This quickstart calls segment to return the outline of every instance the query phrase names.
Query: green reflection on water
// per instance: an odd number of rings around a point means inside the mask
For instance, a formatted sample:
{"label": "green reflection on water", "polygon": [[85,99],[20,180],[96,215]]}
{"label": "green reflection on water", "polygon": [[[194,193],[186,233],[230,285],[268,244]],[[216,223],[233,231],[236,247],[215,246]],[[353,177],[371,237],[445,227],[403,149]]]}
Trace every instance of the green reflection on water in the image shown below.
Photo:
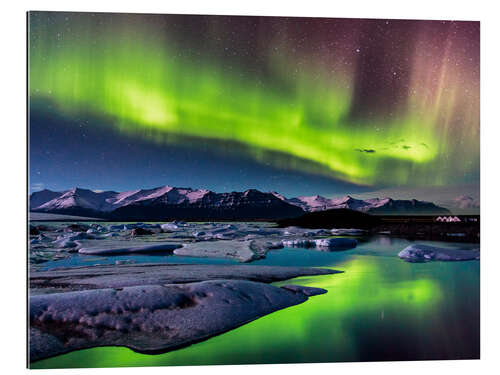
{"label": "green reflection on water", "polygon": [[160,355],[149,355],[139,354],[123,347],[104,347],[78,351],[34,363],[32,368],[101,367],[225,364],[351,361],[365,360],[472,358],[478,356],[479,344],[479,262],[409,264],[393,257],[361,256],[347,256],[335,265],[335,269],[345,270],[343,274],[299,278],[275,284],[282,285],[291,283],[328,289],[327,294],[310,298],[307,302],[268,315],[241,327],[192,346]]}

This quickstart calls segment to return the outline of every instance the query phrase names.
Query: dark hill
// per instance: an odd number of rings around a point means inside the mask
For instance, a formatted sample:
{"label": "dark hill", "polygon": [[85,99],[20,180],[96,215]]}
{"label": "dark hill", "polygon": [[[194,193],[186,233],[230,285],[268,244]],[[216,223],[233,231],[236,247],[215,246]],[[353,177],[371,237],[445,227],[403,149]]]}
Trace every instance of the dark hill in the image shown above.
{"label": "dark hill", "polygon": [[303,228],[316,229],[325,228],[323,229],[338,228],[350,228],[369,229],[381,223],[380,218],[368,214],[348,209],[333,209],[322,211],[310,212],[296,218],[289,218],[276,221],[279,227],[297,226]]}
{"label": "dark hill", "polygon": [[272,194],[251,189],[244,192],[218,193],[210,192],[194,203],[184,202],[177,204],[170,204],[161,197],[150,200],[146,200],[118,208],[109,214],[113,220],[134,221],[158,221],[179,220],[194,221],[217,220],[277,220],[283,218],[300,216],[304,211],[299,207],[287,203],[277,198]]}
{"label": "dark hill", "polygon": [[448,209],[438,206],[431,202],[419,201],[415,199],[407,200],[396,200],[390,199],[387,203],[379,207],[374,207],[368,210],[369,214],[382,215],[436,215],[451,214]]}

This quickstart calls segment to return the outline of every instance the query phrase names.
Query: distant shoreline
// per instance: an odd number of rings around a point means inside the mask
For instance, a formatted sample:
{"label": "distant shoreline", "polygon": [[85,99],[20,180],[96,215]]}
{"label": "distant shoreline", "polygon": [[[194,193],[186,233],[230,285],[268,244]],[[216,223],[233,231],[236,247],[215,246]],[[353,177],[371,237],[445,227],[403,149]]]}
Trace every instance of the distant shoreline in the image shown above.
{"label": "distant shoreline", "polygon": [[[403,238],[413,240],[428,240],[448,242],[455,242],[480,243],[480,215],[467,215],[459,216],[463,219],[478,219],[474,222],[444,223],[433,221],[436,216],[422,215],[393,215],[379,216],[374,215],[379,221],[376,225],[366,230],[366,235],[386,235],[390,237]],[[136,221],[107,220],[107,219],[67,215],[30,212],[29,217],[30,223],[42,222],[86,222],[91,221],[118,222],[123,223]],[[276,222],[264,219],[260,220],[256,219],[238,220],[225,219],[209,220],[200,219],[198,220],[184,220],[187,222],[248,222],[276,224]],[[325,222],[324,225],[314,225],[314,227],[329,227]],[[309,226],[297,223],[297,226],[306,228]],[[355,225],[349,225],[346,227],[355,227]],[[165,222],[169,222],[173,220],[165,220]]]}
{"label": "distant shoreline", "polygon": [[74,221],[106,221],[105,219],[99,218],[88,217],[69,215],[54,214],[50,213],[36,212],[29,212],[29,222],[36,221],[55,221],[59,222]]}

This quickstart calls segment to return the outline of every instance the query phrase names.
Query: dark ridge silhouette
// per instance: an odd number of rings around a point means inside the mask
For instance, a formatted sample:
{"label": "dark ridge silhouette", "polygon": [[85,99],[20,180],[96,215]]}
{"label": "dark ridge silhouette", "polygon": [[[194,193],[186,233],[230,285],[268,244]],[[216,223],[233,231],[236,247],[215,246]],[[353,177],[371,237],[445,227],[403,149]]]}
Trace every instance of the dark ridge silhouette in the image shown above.
{"label": "dark ridge silhouette", "polygon": [[310,212],[296,218],[288,218],[276,221],[279,227],[297,226],[303,228],[314,229],[349,228],[370,229],[381,223],[381,220],[377,217],[361,212],[348,209],[333,209],[322,211]]}
{"label": "dark ridge silhouette", "polygon": [[431,202],[419,201],[415,199],[407,200],[396,200],[390,199],[386,205],[379,207],[375,207],[368,210],[369,214],[384,215],[404,215],[409,213],[413,215],[418,214],[430,215],[434,215],[451,214],[449,210],[445,208],[438,206]]}
{"label": "dark ridge silhouette", "polygon": [[160,197],[159,198],[121,207],[113,211],[109,215],[112,220],[137,221],[158,221],[181,220],[194,221],[217,220],[274,220],[299,216],[305,212],[301,208],[285,202],[270,194],[251,189],[244,192],[218,193],[209,192],[198,202],[193,203],[185,202],[178,204],[169,204]]}

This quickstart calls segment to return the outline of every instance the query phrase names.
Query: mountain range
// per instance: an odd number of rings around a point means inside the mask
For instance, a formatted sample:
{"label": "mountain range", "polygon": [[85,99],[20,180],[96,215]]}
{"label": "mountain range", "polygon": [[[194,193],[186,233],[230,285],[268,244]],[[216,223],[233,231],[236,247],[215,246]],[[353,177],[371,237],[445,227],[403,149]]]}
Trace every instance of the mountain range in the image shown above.
{"label": "mountain range", "polygon": [[309,196],[304,196],[288,199],[277,193],[272,194],[289,203],[297,206],[308,212],[321,211],[332,209],[349,209],[367,213],[376,214],[422,214],[426,213],[431,214],[449,214],[450,212],[445,208],[438,206],[431,202],[421,201],[415,199],[407,200],[397,200],[390,198],[373,198],[364,200],[354,198],[348,195],[338,198],[326,198],[319,195]]}
{"label": "mountain range", "polygon": [[56,192],[45,189],[31,194],[29,199],[30,211],[94,217],[116,220],[139,220],[144,221],[181,219],[186,220],[224,220],[265,219],[270,220],[300,216],[306,212],[336,209],[347,209],[376,214],[448,214],[448,210],[429,202],[414,200],[394,200],[390,198],[377,198],[362,200],[347,196],[340,198],[329,199],[318,195],[297,197],[289,199],[276,192],[267,193],[252,189],[241,192],[218,193],[208,190],[163,186],[151,189],[144,189],[121,192],[109,191],[95,191],[87,189],[75,188],[66,191]]}

